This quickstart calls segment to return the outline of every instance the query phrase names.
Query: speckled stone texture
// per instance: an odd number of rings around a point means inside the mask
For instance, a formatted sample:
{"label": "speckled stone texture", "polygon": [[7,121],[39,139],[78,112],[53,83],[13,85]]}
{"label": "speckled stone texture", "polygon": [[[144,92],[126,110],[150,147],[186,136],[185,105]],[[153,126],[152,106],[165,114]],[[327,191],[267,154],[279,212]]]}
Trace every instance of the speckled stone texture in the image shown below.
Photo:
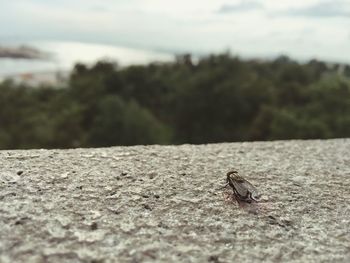
{"label": "speckled stone texture", "polygon": [[[94,149],[56,150],[21,150],[0,152],[0,262],[224,262],[350,262],[350,139],[330,140],[257,142],[199,145],[118,147]],[[233,168],[256,186],[263,196],[258,204],[239,205],[229,189],[218,189],[225,184],[225,174]]]}

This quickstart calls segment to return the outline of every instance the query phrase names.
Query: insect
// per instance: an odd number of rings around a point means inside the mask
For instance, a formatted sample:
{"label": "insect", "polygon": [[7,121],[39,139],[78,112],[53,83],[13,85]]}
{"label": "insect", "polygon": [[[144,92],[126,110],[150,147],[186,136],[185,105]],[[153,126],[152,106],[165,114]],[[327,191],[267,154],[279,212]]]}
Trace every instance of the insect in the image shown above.
{"label": "insect", "polygon": [[238,172],[233,170],[227,173],[226,183],[225,187],[229,185],[233,190],[234,195],[240,200],[249,203],[254,202],[252,201],[257,202],[260,197],[260,195],[255,187],[249,182],[239,175],[238,176]]}

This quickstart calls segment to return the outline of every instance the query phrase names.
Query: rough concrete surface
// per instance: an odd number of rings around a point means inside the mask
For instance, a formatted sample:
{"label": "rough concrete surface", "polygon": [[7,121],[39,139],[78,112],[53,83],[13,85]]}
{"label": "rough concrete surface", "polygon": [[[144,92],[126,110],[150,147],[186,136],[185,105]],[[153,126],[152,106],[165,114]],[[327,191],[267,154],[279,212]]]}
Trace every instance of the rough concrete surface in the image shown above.
{"label": "rough concrete surface", "polygon": [[[20,150],[0,152],[0,262],[208,262],[350,262],[350,139],[330,140],[257,142],[200,145],[119,147],[92,149],[52,150]],[[224,185],[226,173],[233,168],[256,186],[263,196],[259,203],[240,205],[232,196],[232,191],[218,188]]]}

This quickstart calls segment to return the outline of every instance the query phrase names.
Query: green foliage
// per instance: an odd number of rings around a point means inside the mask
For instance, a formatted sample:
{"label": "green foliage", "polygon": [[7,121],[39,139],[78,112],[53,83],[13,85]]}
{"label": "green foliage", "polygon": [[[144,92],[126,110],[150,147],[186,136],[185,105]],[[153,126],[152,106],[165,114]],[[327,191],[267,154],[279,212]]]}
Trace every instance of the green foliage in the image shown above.
{"label": "green foliage", "polygon": [[168,141],[169,137],[168,129],[158,121],[155,118],[147,109],[140,107],[136,101],[125,102],[119,96],[106,96],[100,100],[95,118],[90,132],[90,136],[89,140],[93,146],[129,145],[142,144],[147,144],[164,143]]}
{"label": "green foliage", "polygon": [[32,88],[14,84],[8,81],[0,84],[0,149],[29,148],[43,148],[91,147],[120,145],[149,144],[205,143],[231,141],[350,137],[350,66],[330,65],[314,60],[303,65],[283,56],[272,61],[242,60],[225,53],[218,55],[211,55],[194,62],[189,54],[178,56],[174,62],[164,63],[154,63],[144,66],[133,66],[122,68],[113,63],[101,61],[91,67],[78,63],[72,72],[67,88],[46,87]]}

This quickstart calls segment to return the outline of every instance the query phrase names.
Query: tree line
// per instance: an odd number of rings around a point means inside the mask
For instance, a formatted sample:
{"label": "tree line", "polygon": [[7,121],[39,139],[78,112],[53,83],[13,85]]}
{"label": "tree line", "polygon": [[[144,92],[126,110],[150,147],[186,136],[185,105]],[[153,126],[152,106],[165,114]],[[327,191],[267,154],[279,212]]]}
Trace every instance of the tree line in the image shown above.
{"label": "tree line", "polygon": [[244,60],[226,53],[203,57],[195,60],[189,55],[178,56],[172,62],[133,66],[123,68],[112,62],[101,61],[91,66],[77,64],[71,73],[67,86],[63,88],[48,86],[37,88],[32,88],[6,81],[0,85],[0,149],[96,147],[117,145],[203,143],[266,140],[350,137],[350,65],[329,65],[323,61],[312,60],[306,63],[299,63],[285,56],[279,57],[273,60]]}

